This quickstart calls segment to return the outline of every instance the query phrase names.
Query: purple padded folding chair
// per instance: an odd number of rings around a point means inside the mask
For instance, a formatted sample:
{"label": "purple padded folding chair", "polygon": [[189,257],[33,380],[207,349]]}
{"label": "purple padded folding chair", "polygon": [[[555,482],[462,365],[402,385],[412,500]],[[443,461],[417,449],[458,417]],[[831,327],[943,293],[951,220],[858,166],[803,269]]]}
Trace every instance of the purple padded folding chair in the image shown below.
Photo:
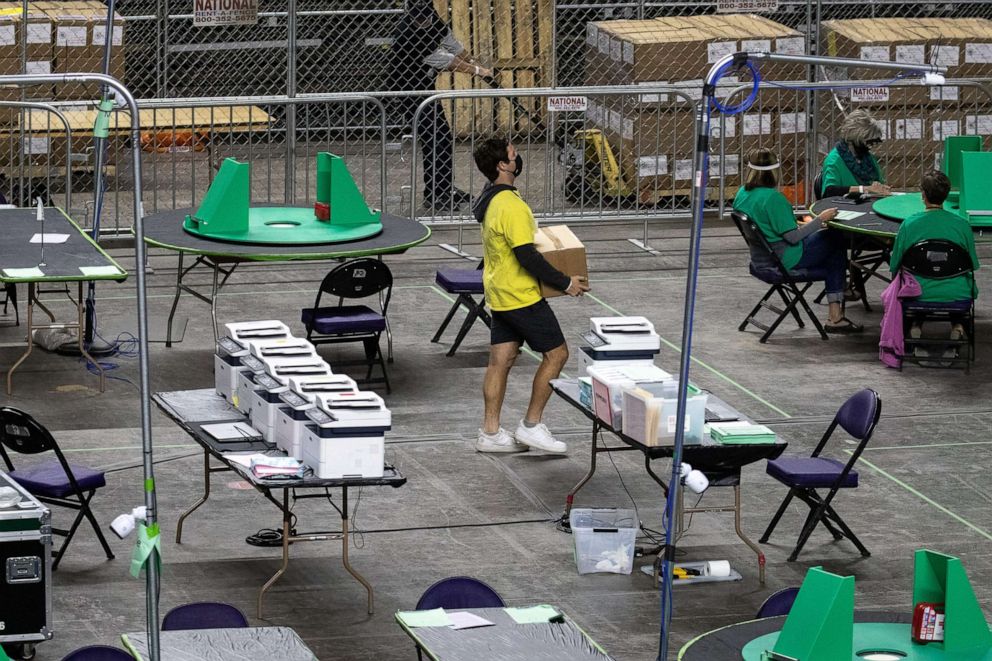
{"label": "purple padded folding chair", "polygon": [[[69,529],[52,528],[52,532],[65,537],[65,541],[54,555],[52,570],[57,568],[83,518],[89,521],[106,554],[107,560],[115,558],[90,508],[90,502],[96,491],[106,485],[104,473],[82,465],[68,463],[58,445],[48,430],[27,413],[12,407],[2,407],[0,411],[0,453],[9,476],[17,482],[41,502],[76,510],[78,514]],[[36,454],[52,451],[56,455],[54,459],[15,470],[8,451],[21,454]]]}
{"label": "purple padded folding chair", "polygon": [[[765,544],[794,496],[807,504],[810,510],[795,546],[788,560],[794,562],[817,524],[822,523],[836,540],[847,538],[855,545],[864,557],[870,557],[870,553],[832,507],[831,502],[840,489],[858,487],[858,474],[853,467],[868,443],[878,422],[881,411],[881,398],[872,389],[863,389],[848,399],[840,408],[810,457],[782,457],[767,462],[766,472],[780,482],[789,487],[789,492],[759,541]],[[838,424],[859,443],[846,463],[820,455]],[[817,492],[818,488],[828,490],[825,497],[821,497]]]}
{"label": "purple padded folding chair", "polygon": [[[361,364],[368,366],[368,371],[362,383],[383,383],[388,394],[390,390],[385,360],[380,345],[380,335],[386,331],[390,347],[388,360],[392,361],[391,340],[387,316],[393,280],[390,270],[383,262],[372,258],[361,258],[344,263],[331,270],[323,279],[312,308],[303,309],[301,319],[307,331],[306,339],[314,344],[353,342],[364,342],[365,360],[334,361],[334,366]],[[379,312],[365,305],[344,305],[345,299],[360,299],[378,295]],[[338,305],[321,307],[320,303],[324,293],[338,297]],[[378,364],[382,372],[382,378],[372,378],[373,367]]]}
{"label": "purple padded folding chair", "polygon": [[62,661],[134,661],[134,657],[126,651],[114,647],[101,645],[94,645],[80,648],[63,657]]}
{"label": "purple padded folding chair", "polygon": [[239,609],[229,604],[218,602],[197,602],[176,607],[170,610],[163,619],[162,626],[162,631],[205,629],[243,628],[248,626],[247,618]]}
{"label": "purple padded folding chair", "polygon": [[[485,307],[484,290],[482,278],[482,264],[476,269],[437,269],[435,281],[444,291],[457,297],[441,325],[430,341],[436,344],[460,307],[465,306],[467,313],[453,343],[445,355],[453,356],[466,335],[477,319],[481,319],[487,327],[491,327],[491,318]],[[478,301],[473,297],[477,295],[483,295],[482,299]]]}
{"label": "purple padded folding chair", "polygon": [[766,599],[759,608],[755,617],[757,619],[771,617],[788,615],[794,603],[799,591],[799,587],[788,587],[775,592]]}

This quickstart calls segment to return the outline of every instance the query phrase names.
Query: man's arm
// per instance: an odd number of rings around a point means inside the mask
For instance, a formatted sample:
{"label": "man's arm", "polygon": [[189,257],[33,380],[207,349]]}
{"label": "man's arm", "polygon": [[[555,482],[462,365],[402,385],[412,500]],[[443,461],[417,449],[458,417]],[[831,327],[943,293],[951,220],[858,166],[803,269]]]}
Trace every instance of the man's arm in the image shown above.
{"label": "man's arm", "polygon": [[437,50],[430,54],[425,60],[425,64],[439,71],[445,70],[473,75],[492,76],[492,70],[476,64],[467,56],[465,47],[450,33],[443,39]]}
{"label": "man's arm", "polygon": [[566,291],[571,284],[571,278],[558,270],[547,261],[541,253],[537,251],[535,244],[529,243],[512,248],[514,255],[526,271],[539,281],[561,291]]}

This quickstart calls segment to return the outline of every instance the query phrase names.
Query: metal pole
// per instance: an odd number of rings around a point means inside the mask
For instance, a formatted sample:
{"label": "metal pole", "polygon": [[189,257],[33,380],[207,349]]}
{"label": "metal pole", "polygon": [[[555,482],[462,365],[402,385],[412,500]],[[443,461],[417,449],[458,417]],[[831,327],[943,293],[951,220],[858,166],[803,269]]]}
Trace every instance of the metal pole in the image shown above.
{"label": "metal pole", "polygon": [[829,64],[846,67],[862,67],[944,74],[947,68],[928,65],[905,65],[900,63],[865,61],[842,58],[785,55],[760,52],[727,55],[714,64],[704,80],[702,99],[697,109],[696,136],[692,206],[692,222],[683,320],[675,435],[672,459],[672,471],[666,503],[665,517],[666,537],[661,560],[661,617],[658,661],[667,661],[671,619],[672,572],[674,568],[676,544],[672,529],[680,486],[680,475],[684,442],[684,425],[691,354],[695,299],[698,278],[700,245],[707,179],[710,123],[709,106],[714,97],[719,76],[732,62],[743,66],[749,60],[790,62],[804,64]]}
{"label": "metal pole", "polygon": [[[91,233],[93,241],[99,243],[102,211],[106,183],[103,174],[107,142],[104,131],[98,131],[94,126],[94,200]],[[92,356],[108,355],[114,351],[114,346],[103,343],[99,346],[94,346],[94,337],[96,333],[96,285],[94,280],[87,283],[87,294],[85,306],[85,328],[80,330],[84,335],[84,344]],[[108,0],[105,40],[102,65],[102,74],[109,77],[114,24],[115,0]],[[106,119],[109,127],[109,115],[110,89],[103,84],[100,88],[100,103],[97,113],[97,126],[101,121],[101,114],[106,112]]]}
{"label": "metal pole", "polygon": [[[294,204],[295,198],[296,118],[296,105],[291,103],[286,107],[286,153],[285,176],[285,204]],[[296,70],[297,50],[297,0],[288,0],[287,11],[287,68],[286,95],[291,99],[295,97],[297,92]]]}

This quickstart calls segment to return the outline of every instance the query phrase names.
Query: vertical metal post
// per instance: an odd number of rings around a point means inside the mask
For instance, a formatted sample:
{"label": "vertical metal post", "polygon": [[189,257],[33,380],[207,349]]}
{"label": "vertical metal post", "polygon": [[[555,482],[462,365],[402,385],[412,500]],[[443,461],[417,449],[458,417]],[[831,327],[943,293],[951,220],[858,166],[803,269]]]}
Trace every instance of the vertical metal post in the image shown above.
{"label": "vertical metal post", "polygon": [[167,98],[167,75],[168,59],[167,55],[168,37],[168,20],[169,4],[168,0],[157,0],[156,7],[156,56],[155,61],[156,73],[155,77],[156,83],[156,97],[161,98]]}
{"label": "vertical metal post", "polygon": [[[286,108],[286,153],[285,176],[285,203],[292,205],[295,201],[296,118],[296,104],[290,101]],[[296,98],[297,30],[297,0],[288,0],[287,11],[287,30],[288,34],[286,96],[291,99]]]}

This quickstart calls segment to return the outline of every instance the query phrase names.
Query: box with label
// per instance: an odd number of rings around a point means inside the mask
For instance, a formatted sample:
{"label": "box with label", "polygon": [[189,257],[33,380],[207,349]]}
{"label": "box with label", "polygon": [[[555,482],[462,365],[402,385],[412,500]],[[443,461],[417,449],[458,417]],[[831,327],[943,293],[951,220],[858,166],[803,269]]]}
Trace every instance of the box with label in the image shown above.
{"label": "box with label", "polygon": [[[561,272],[571,277],[580,276],[588,279],[588,271],[585,246],[581,242],[566,225],[539,227],[535,237],[535,247],[551,265]],[[541,293],[543,297],[548,298],[564,295],[564,292],[555,289],[541,282]]]}
{"label": "box with label", "polygon": [[[932,63],[947,67],[946,79],[992,77],[992,21],[979,18],[914,18],[882,18],[823,21],[821,29],[827,55],[865,60],[913,63]],[[953,91],[935,92],[922,86],[916,87],[887,88],[852,90],[852,105],[897,103],[924,104],[952,100]],[[872,80],[893,78],[895,71],[851,68],[842,70],[827,69],[827,78],[838,80]]]}
{"label": "box with label", "polygon": [[[0,58],[13,58],[20,59],[22,51],[21,45],[23,36],[26,42],[28,60],[51,60],[53,53],[53,28],[51,18],[33,3],[29,3],[26,23],[22,2],[0,2]],[[21,35],[26,30],[27,35]]]}
{"label": "box with label", "polygon": [[[597,51],[595,62],[602,70],[604,57],[616,76],[608,83],[627,84],[648,81],[678,81],[701,80],[722,56],[743,50],[801,54],[805,53],[805,37],[798,31],[760,16],[748,14],[719,14],[711,15],[661,18],[646,20],[604,21],[594,23],[595,29],[587,29],[587,51],[593,48]],[[762,77],[771,80],[799,80],[805,77],[805,66],[788,63],[763,63],[761,67]]]}
{"label": "box with label", "polygon": [[[109,75],[122,80],[124,74],[124,59],[123,44],[125,23],[123,17],[115,13],[109,35],[107,25],[107,6],[96,0],[80,0],[73,2],[41,2],[35,3],[53,22],[53,73],[102,73],[104,49],[109,37],[111,52]],[[98,95],[97,84],[70,83],[56,87],[56,98],[60,100],[95,99]]]}

